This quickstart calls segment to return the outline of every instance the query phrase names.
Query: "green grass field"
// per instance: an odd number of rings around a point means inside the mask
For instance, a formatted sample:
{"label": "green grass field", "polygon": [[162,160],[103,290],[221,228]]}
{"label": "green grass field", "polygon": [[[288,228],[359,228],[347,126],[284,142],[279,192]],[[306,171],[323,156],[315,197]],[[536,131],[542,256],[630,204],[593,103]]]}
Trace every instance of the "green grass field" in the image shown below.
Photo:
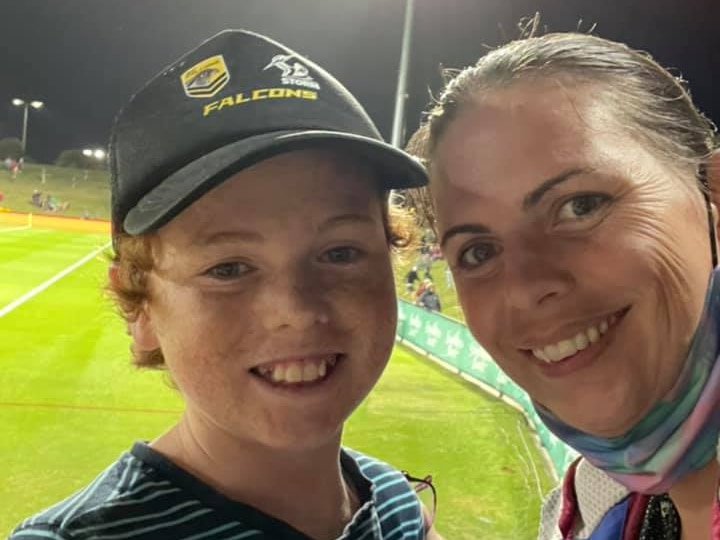
{"label": "green grass field", "polygon": [[[4,436],[0,438],[0,537],[22,518],[81,487],[136,440],[152,438],[173,423],[182,407],[181,399],[165,383],[161,373],[136,370],[129,365],[128,340],[121,322],[101,293],[107,263],[101,253],[4,315],[3,308],[108,242],[106,237],[35,229],[0,231],[0,424]],[[450,540],[519,540],[535,538],[541,494],[551,488],[551,481],[521,414],[481,392],[432,363],[398,347],[378,387],[350,419],[344,442],[419,475],[433,473],[439,494],[437,528]]]}

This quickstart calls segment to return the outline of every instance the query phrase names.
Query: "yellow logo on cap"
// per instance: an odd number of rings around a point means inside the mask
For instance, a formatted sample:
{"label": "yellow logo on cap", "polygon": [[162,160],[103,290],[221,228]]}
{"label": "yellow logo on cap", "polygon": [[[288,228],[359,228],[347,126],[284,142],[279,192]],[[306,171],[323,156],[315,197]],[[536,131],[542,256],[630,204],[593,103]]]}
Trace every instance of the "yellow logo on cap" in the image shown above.
{"label": "yellow logo on cap", "polygon": [[222,55],[218,55],[206,59],[196,64],[184,72],[181,76],[181,81],[186,94],[191,97],[200,98],[205,98],[214,96],[226,85],[230,78],[228,70]]}

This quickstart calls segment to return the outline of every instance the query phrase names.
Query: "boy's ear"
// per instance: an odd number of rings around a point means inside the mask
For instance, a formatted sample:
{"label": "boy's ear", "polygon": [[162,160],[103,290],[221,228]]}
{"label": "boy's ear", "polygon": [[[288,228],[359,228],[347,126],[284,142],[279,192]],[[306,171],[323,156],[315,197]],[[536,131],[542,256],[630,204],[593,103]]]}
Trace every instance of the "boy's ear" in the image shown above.
{"label": "boy's ear", "polygon": [[160,344],[155,331],[151,320],[144,307],[136,320],[128,323],[128,332],[131,336],[133,341],[133,350],[143,352],[149,352],[160,348]]}
{"label": "boy's ear", "polygon": [[[135,352],[152,351],[158,349],[160,345],[151,320],[147,312],[147,307],[143,306],[142,310],[135,320],[127,323],[127,333],[131,336],[133,343],[132,347]],[[117,263],[111,263],[108,269],[108,279],[113,284],[117,283],[119,269]]]}

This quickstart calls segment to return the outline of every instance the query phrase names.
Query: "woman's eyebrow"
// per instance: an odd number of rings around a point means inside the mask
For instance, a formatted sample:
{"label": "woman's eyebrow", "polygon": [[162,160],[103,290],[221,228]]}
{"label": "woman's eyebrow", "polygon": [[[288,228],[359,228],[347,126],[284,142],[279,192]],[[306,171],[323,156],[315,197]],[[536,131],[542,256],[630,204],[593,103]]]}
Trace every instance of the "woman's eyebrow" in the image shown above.
{"label": "woman's eyebrow", "polygon": [[[523,200],[522,207],[524,211],[529,210],[539,202],[545,194],[557,185],[578,175],[591,173],[594,169],[586,168],[574,168],[565,171],[551,178],[544,181],[536,188],[525,196]],[[464,224],[449,228],[442,236],[440,246],[444,247],[449,240],[455,235],[467,233],[474,234],[485,234],[490,232],[489,228],[480,224]]]}
{"label": "woman's eyebrow", "polygon": [[442,236],[440,244],[442,249],[450,239],[453,236],[466,233],[477,234],[485,234],[490,232],[489,228],[480,224],[465,224],[461,225],[455,226],[447,230]]}
{"label": "woman's eyebrow", "polygon": [[582,168],[574,168],[565,171],[553,177],[542,182],[541,185],[526,195],[523,200],[522,207],[524,211],[529,210],[539,202],[545,194],[557,185],[570,179],[578,175],[591,173],[594,169]]}

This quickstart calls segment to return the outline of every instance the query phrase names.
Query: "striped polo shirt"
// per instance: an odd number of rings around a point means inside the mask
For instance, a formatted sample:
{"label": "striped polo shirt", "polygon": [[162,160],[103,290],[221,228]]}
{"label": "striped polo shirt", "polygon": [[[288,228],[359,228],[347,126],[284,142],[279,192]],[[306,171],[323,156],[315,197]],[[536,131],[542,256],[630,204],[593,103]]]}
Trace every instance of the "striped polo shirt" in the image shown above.
{"label": "striped polo shirt", "polygon": [[[313,540],[289,525],[248,505],[229,499],[143,443],[136,443],[129,452],[125,453],[86,487],[59,503],[22,522],[13,532],[9,540],[121,540],[125,539],[144,540]],[[424,538],[424,528],[420,504],[413,490],[400,472],[380,461],[349,449],[341,449],[341,464],[346,477],[353,483],[363,503],[338,540],[420,540]]]}

